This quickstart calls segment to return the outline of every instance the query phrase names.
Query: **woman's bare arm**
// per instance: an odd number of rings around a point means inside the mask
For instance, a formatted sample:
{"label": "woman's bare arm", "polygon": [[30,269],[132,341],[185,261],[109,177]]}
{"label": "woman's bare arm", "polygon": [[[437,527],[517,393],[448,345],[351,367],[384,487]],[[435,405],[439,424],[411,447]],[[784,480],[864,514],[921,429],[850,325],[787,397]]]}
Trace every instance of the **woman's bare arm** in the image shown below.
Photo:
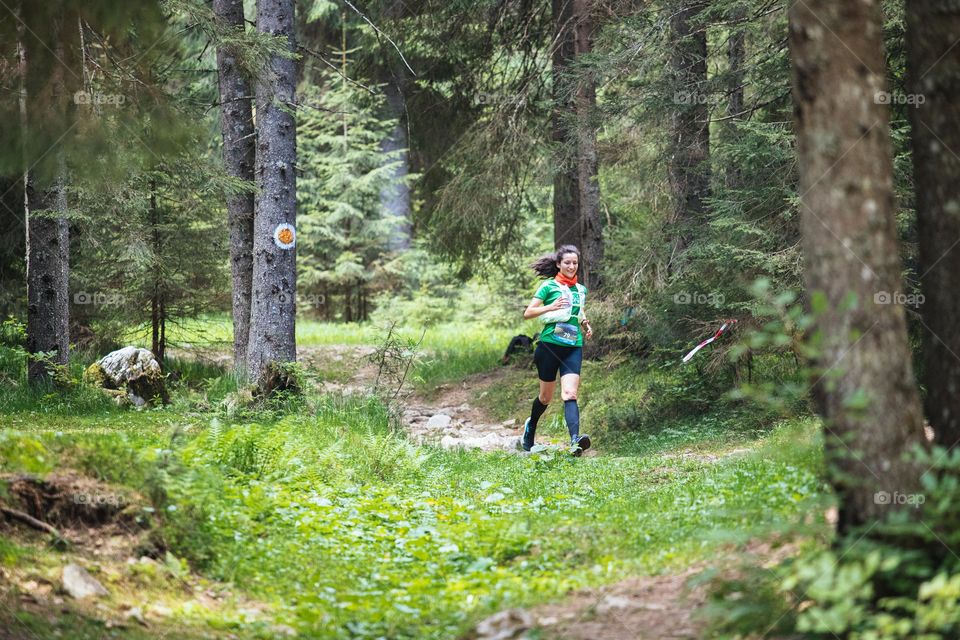
{"label": "woman's bare arm", "polygon": [[564,307],[566,299],[562,296],[549,305],[544,305],[542,300],[538,298],[533,298],[523,314],[524,319],[531,319],[552,311],[558,310]]}

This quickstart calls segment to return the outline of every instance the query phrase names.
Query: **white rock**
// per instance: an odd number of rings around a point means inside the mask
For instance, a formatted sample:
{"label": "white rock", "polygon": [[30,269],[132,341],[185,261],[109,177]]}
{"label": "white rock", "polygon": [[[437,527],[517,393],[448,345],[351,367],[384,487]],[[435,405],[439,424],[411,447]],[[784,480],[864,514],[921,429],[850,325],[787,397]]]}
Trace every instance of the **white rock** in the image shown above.
{"label": "white rock", "polygon": [[450,435],[446,435],[441,438],[440,442],[440,446],[445,449],[451,449],[455,448],[459,446],[460,440]]}
{"label": "white rock", "polygon": [[62,578],[64,590],[72,597],[76,599],[81,599],[92,596],[104,596],[109,595],[108,591],[82,567],[76,564],[72,563],[64,567]]}
{"label": "white rock", "polygon": [[154,376],[159,376],[161,372],[159,363],[150,351],[132,346],[128,346],[108,354],[99,360],[98,363],[104,371],[118,386],[129,381],[145,375]]}
{"label": "white rock", "polygon": [[493,615],[480,622],[476,628],[476,640],[511,640],[521,638],[524,632],[533,628],[534,624],[533,616],[527,611],[520,609],[509,609]]}
{"label": "white rock", "polygon": [[144,617],[143,612],[141,607],[133,607],[126,612],[125,615],[126,618],[134,620],[142,625],[147,626],[147,623]]}
{"label": "white rock", "polygon": [[426,423],[426,428],[431,429],[445,429],[449,427],[453,419],[448,415],[441,413],[439,413],[432,416]]}

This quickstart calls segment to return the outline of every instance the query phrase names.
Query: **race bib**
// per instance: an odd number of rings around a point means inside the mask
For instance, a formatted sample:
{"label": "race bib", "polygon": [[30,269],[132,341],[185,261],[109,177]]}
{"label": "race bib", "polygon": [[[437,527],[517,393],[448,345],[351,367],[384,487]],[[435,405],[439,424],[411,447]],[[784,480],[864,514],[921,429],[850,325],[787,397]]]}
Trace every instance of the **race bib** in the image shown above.
{"label": "race bib", "polygon": [[557,341],[567,345],[573,346],[577,343],[579,332],[578,325],[569,323],[563,322],[561,323],[556,323],[554,326],[553,336]]}

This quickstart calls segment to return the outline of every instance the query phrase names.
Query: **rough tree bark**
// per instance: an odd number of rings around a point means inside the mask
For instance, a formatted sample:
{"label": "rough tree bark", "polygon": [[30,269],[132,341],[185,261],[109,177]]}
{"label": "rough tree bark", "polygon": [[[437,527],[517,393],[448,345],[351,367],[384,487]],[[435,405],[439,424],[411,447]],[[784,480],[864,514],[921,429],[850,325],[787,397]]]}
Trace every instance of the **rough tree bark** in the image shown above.
{"label": "rough tree bark", "polygon": [[[165,363],[165,327],[166,317],[165,304],[166,292],[159,264],[155,266],[153,288],[151,296],[151,351],[162,368]],[[159,259],[163,251],[163,240],[161,232],[162,219],[156,196],[156,182],[152,179],[149,184],[150,192],[150,206],[152,230],[152,235],[151,239],[153,254]]]}
{"label": "rough tree bark", "polygon": [[[253,249],[254,257],[250,332],[247,363],[250,378],[262,385],[271,365],[296,361],[295,329],[296,267],[293,229],[296,223],[296,131],[293,113],[295,105],[296,63],[292,57],[272,56],[269,66],[269,73],[257,82],[256,93],[257,109],[257,149],[255,171],[257,187]],[[257,29],[261,32],[285,38],[291,55],[295,52],[295,0],[259,0],[257,4]]]}
{"label": "rough tree bark", "polygon": [[706,210],[705,199],[709,194],[709,113],[706,90],[707,76],[707,53],[706,30],[697,26],[697,17],[705,5],[700,0],[681,0],[670,17],[670,66],[675,88],[668,167],[668,180],[671,193],[672,207],[670,222],[677,229],[670,265],[684,252],[691,240],[691,229],[702,222]]}
{"label": "rough tree bark", "polygon": [[[69,360],[69,224],[64,214],[67,210],[65,158],[61,149],[57,148],[52,151],[54,163],[52,171],[33,173],[28,164],[28,158],[24,157],[24,207],[26,234],[27,326],[27,349],[31,354],[52,353],[50,364],[65,365]],[[22,135],[27,136],[29,119],[26,88],[28,68],[27,53],[22,32],[18,46],[18,62],[21,81],[20,104]],[[52,105],[65,114],[65,86],[63,64],[52,65],[50,79]],[[27,369],[29,382],[39,382],[49,378],[50,370],[45,359],[31,359]],[[63,49],[60,37],[62,24],[58,22],[53,25],[54,54],[58,60],[63,59]]]}
{"label": "rough tree bark", "polygon": [[925,410],[938,442],[950,448],[960,443],[960,247],[960,194],[956,191],[960,180],[960,109],[960,50],[955,46],[960,37],[960,4],[933,0],[912,0],[906,4],[909,90],[923,103],[910,108],[920,256],[921,287],[924,298],[920,311],[925,328],[923,341],[924,383],[927,389]]}
{"label": "rough tree bark", "polygon": [[[224,163],[228,174],[234,177],[253,182],[256,144],[252,112],[252,89],[244,70],[239,67],[235,53],[226,46],[218,46],[217,61]],[[249,338],[253,260],[254,196],[252,191],[228,196],[227,205],[232,283],[232,307],[234,338],[234,371],[242,375],[246,375],[246,356]],[[240,30],[244,28],[243,0],[213,0],[213,11],[220,25]]]}
{"label": "rough tree bark", "polygon": [[574,244],[580,249],[583,260],[580,274],[587,287],[595,289],[601,285],[601,267],[603,259],[603,247],[598,170],[596,127],[593,123],[596,103],[595,80],[589,72],[577,79],[571,79],[571,66],[578,56],[590,53],[595,29],[592,0],[553,0],[554,44],[552,67],[554,94],[554,107],[552,115],[552,140],[560,151],[561,158],[555,171],[553,199],[555,245]]}
{"label": "rough tree bark", "polygon": [[842,532],[882,519],[897,502],[896,496],[911,493],[919,488],[919,469],[902,458],[912,445],[923,442],[922,412],[912,369],[903,306],[889,303],[902,286],[894,210],[893,173],[887,107],[875,100],[875,94],[884,89],[885,67],[879,3],[856,0],[806,0],[792,4],[789,13],[789,41],[793,67],[793,91],[800,171],[801,215],[806,287],[814,299],[822,295],[826,305],[816,318],[818,376],[814,382],[814,397],[825,423],[828,474],[840,500],[838,529]]}

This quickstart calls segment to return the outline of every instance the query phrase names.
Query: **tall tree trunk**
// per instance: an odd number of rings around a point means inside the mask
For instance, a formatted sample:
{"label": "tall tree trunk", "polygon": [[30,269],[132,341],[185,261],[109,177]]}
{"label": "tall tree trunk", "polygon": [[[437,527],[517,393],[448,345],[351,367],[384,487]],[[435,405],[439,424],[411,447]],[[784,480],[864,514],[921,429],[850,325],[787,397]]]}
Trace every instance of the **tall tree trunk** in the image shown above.
{"label": "tall tree trunk", "polygon": [[[296,63],[291,57],[273,56],[270,61],[270,73],[258,81],[256,90],[257,110],[257,148],[255,174],[258,190],[254,228],[251,321],[247,363],[250,378],[260,383],[271,363],[295,362],[296,262],[293,230],[296,223],[296,130],[293,112],[295,103]],[[295,52],[295,0],[257,0],[257,28],[259,32],[285,38],[290,55]]]}
{"label": "tall tree trunk", "polygon": [[960,177],[960,113],[960,50],[955,46],[960,36],[960,5],[930,0],[912,0],[906,4],[907,22],[907,49],[910,93],[923,97],[923,103],[910,108],[919,237],[921,284],[924,297],[921,314],[925,328],[923,343],[926,414],[938,442],[950,448],[960,443],[960,250],[955,246],[960,238],[960,196],[957,192]]}
{"label": "tall tree trunk", "polygon": [[[165,348],[165,334],[164,285],[160,265],[158,264],[154,269],[154,276],[153,289],[151,295],[151,351],[162,367],[164,366]],[[161,262],[163,253],[162,235],[160,230],[162,222],[156,195],[156,182],[152,179],[149,184],[150,188],[150,203],[152,234],[152,250],[157,262]]]}
{"label": "tall tree trunk", "polygon": [[823,309],[815,303],[819,376],[814,383],[814,396],[825,422],[828,474],[840,500],[838,529],[842,532],[881,519],[896,505],[896,494],[908,494],[919,488],[919,469],[902,458],[912,445],[923,442],[922,414],[912,368],[903,307],[889,301],[902,286],[894,210],[893,175],[887,108],[873,98],[886,79],[879,4],[852,0],[806,0],[792,4],[789,13],[794,98],[800,172],[801,220],[807,289],[814,301],[823,295]]}
{"label": "tall tree trunk", "polygon": [[672,271],[675,260],[685,251],[690,242],[692,230],[704,222],[710,180],[709,163],[709,111],[705,93],[707,86],[707,54],[706,29],[697,24],[697,18],[704,5],[701,0],[680,0],[670,17],[670,64],[675,90],[669,151],[668,176],[672,202],[671,222],[676,232],[670,264]]}
{"label": "tall tree trunk", "polygon": [[[218,46],[217,61],[224,163],[228,174],[250,182],[254,182],[255,138],[251,101],[252,93],[250,83],[243,69],[239,67],[235,54],[228,46]],[[232,283],[232,307],[234,338],[234,371],[241,375],[246,375],[246,356],[249,339],[253,261],[254,193],[250,191],[227,197],[227,205]],[[218,23],[240,30],[244,28],[243,0],[213,0],[213,9]]]}
{"label": "tall tree trunk", "polygon": [[[52,151],[54,155],[54,167],[52,172],[33,174],[24,157],[24,204],[26,235],[27,324],[27,349],[30,354],[53,353],[48,362],[59,365],[67,365],[69,350],[69,224],[65,216],[67,209],[66,186],[66,162],[62,151],[58,148]],[[27,53],[22,32],[18,46],[18,61],[21,80],[20,103],[22,134],[27,137],[29,116],[25,84],[28,71]],[[63,109],[65,98],[64,68],[62,64],[54,64],[51,71],[52,103],[59,109]],[[49,379],[50,371],[45,359],[31,359],[28,365],[28,378],[31,383]],[[59,59],[63,59],[63,49],[60,36],[62,25],[58,22],[53,28],[55,56]]]}
{"label": "tall tree trunk", "polygon": [[581,274],[587,286],[594,289],[600,286],[603,255],[602,224],[600,214],[600,199],[595,118],[596,97],[593,73],[575,80],[571,78],[571,66],[578,56],[591,53],[595,25],[592,14],[593,0],[552,0],[555,46],[552,61],[554,107],[552,115],[552,137],[561,158],[555,171],[553,200],[555,245],[574,244],[580,249],[583,259]]}
{"label": "tall tree trunk", "polygon": [[[55,352],[50,361],[61,366],[68,363],[69,341],[69,223],[62,215],[67,209],[65,170],[62,153],[56,152],[61,156],[57,159],[62,177],[57,177],[55,183],[44,188],[37,188],[29,171],[25,176],[26,258],[28,304],[27,315],[27,350],[32,354]],[[34,382],[47,378],[50,372],[43,360],[31,360],[28,369],[29,381]]]}
{"label": "tall tree trunk", "polygon": [[151,300],[152,339],[151,344],[151,351],[159,363],[164,367],[166,342],[165,335],[165,323],[166,319],[165,302],[162,288],[157,286],[154,290]]}

